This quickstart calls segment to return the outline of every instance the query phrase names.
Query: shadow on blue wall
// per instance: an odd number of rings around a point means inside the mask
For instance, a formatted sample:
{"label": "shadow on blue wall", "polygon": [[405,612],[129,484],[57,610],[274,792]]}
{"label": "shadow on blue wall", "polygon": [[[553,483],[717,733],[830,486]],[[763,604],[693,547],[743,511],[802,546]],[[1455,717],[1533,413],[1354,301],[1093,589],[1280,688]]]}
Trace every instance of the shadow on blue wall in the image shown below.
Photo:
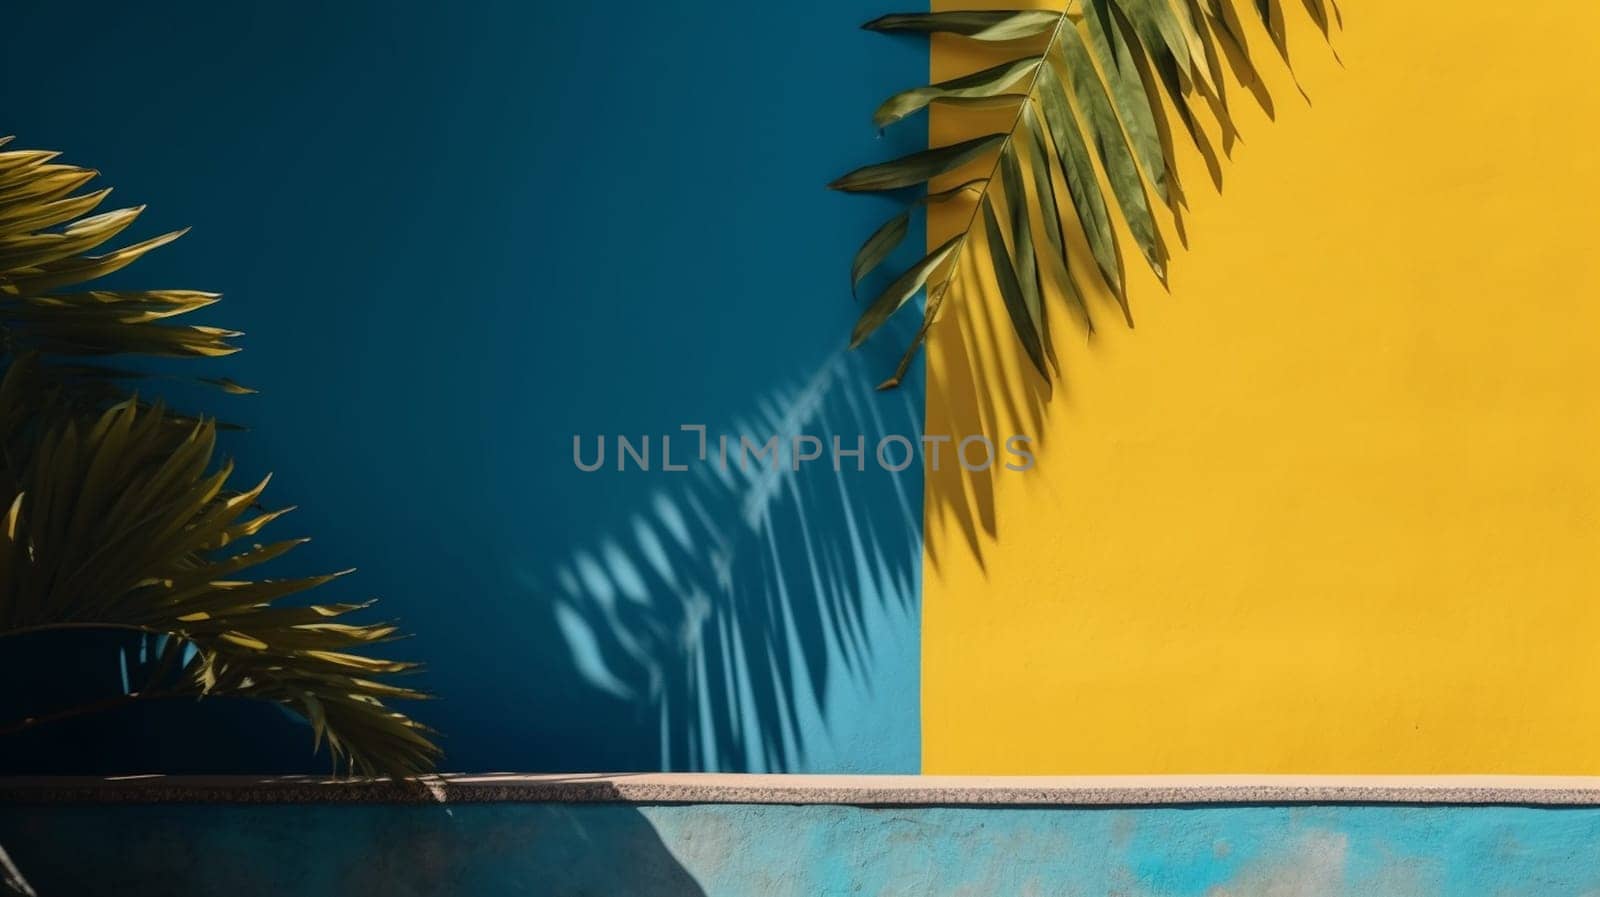
{"label": "shadow on blue wall", "polygon": [[[849,354],[831,359],[807,379],[775,390],[724,433],[708,433],[705,462],[690,457],[689,468],[633,508],[620,509],[615,532],[526,578],[530,596],[560,596],[546,606],[586,684],[609,697],[618,716],[656,721],[660,768],[768,771],[918,766],[917,743],[882,744],[883,734],[915,734],[918,724],[917,680],[902,671],[916,666],[920,568],[921,462],[914,452],[923,413],[909,392],[887,399],[872,392],[866,362]],[[775,436],[781,449],[771,463],[746,449]],[[678,434],[679,460],[697,451],[697,435]],[[822,458],[795,461],[796,436],[817,440],[799,447]],[[595,462],[599,441],[586,438],[586,464]],[[880,438],[898,433],[908,441],[888,444],[879,458]],[[603,723],[616,731],[633,728],[626,719]],[[578,695],[591,710],[600,700],[593,693]],[[607,463],[619,452],[612,439]]]}
{"label": "shadow on blue wall", "polygon": [[[222,290],[227,296],[203,321],[246,331],[245,353],[205,367],[263,391],[247,398],[168,392],[251,428],[228,445],[244,478],[274,471],[268,502],[302,508],[276,525],[277,537],[314,536],[281,573],[360,568],[323,600],[372,596],[416,638],[393,647],[428,666],[420,683],[441,698],[414,711],[445,734],[446,768],[542,770],[697,768],[916,772],[921,474],[834,473],[824,466],[759,482],[697,480],[694,474],[581,473],[571,462],[572,436],[664,434],[693,423],[724,433],[781,419],[826,375],[806,423],[846,437],[921,433],[921,370],[897,394],[872,394],[915,321],[901,321],[847,363],[837,357],[858,309],[847,293],[847,259],[895,205],[824,190],[838,172],[923,145],[915,124],[876,137],[868,116],[885,93],[926,80],[926,45],[865,34],[854,26],[881,11],[877,0],[836,0],[799,7],[739,4],[314,3],[177,3],[153,8],[120,3],[40,4],[7,11],[0,62],[8,93],[2,131],[102,171],[119,204],[150,204],[131,239],[190,225],[191,234],[106,284]],[[73,739],[105,772],[135,759],[110,726]],[[326,768],[326,763],[264,742],[237,769]]]}
{"label": "shadow on blue wall", "polygon": [[108,807],[55,808],[26,822],[24,808],[0,807],[0,842],[39,895],[117,894],[126,897],[164,897],[176,893],[199,895],[385,897],[436,895],[561,895],[565,897],[704,897],[706,892],[665,846],[654,825],[638,809],[624,805],[481,805],[455,806],[313,806],[275,813],[248,806],[169,806],[155,814],[127,814]]}

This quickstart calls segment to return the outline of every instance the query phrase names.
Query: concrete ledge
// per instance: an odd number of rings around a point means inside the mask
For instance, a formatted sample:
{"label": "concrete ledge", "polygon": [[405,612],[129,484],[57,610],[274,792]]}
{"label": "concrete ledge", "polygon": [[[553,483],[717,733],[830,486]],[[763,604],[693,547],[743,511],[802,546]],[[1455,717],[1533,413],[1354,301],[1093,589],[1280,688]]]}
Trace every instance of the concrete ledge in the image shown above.
{"label": "concrete ledge", "polygon": [[1230,804],[1423,804],[1554,806],[1600,806],[1600,777],[1438,776],[1142,776],[1032,777],[653,774],[451,774],[406,781],[325,779],[313,777],[199,777],[169,776],[0,778],[0,804],[81,803],[401,804],[501,802],[683,804],[762,804],[880,806],[1136,806]]}

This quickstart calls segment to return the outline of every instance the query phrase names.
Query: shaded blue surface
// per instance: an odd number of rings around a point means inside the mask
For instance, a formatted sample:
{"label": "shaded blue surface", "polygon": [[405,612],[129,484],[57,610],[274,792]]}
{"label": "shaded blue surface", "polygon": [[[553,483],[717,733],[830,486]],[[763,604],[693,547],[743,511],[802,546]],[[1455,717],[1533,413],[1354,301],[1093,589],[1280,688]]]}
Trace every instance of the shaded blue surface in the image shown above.
{"label": "shaded blue surface", "polygon": [[[571,462],[571,436],[660,435],[697,423],[721,433],[788,422],[818,434],[918,436],[922,418],[921,364],[896,395],[869,390],[891,369],[913,320],[847,361],[839,354],[857,310],[847,291],[847,264],[858,242],[894,209],[887,200],[840,196],[822,186],[845,169],[923,144],[916,122],[878,139],[868,119],[882,94],[926,79],[926,46],[857,30],[882,4],[861,0],[805,4],[289,3],[34,4],[7,11],[0,56],[8,91],[0,130],[103,172],[119,204],[150,204],[130,239],[191,225],[193,233],[115,277],[115,285],[223,290],[228,297],[201,321],[246,331],[243,355],[180,367],[260,387],[260,397],[180,396],[254,429],[230,443],[244,479],[275,471],[268,502],[302,508],[275,529],[315,537],[280,573],[361,568],[322,599],[374,596],[417,637],[394,650],[427,663],[423,683],[442,699],[415,712],[444,733],[449,769],[614,770],[666,768],[916,771],[919,757],[917,611],[921,555],[921,475],[806,470],[801,476],[731,480],[691,474],[579,473]],[[75,733],[44,755],[60,768],[109,771],[136,754],[110,729]],[[296,768],[302,761],[278,750],[237,760],[238,769]]]}
{"label": "shaded blue surface", "polygon": [[1600,810],[1490,807],[1222,807],[1115,809],[858,808],[813,806],[480,804],[445,807],[215,807],[195,806],[0,808],[0,840],[40,893],[296,895],[542,895],[659,895],[663,897],[845,897],[849,895],[1124,895],[1130,897],[1281,895],[1288,897],[1584,897],[1600,890]]}

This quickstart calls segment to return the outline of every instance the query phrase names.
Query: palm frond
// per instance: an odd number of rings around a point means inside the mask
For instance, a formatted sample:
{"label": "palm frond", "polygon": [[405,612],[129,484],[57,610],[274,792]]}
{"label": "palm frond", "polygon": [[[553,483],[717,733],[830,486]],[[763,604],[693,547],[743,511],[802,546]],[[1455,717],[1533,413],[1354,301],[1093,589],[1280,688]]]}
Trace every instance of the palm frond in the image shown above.
{"label": "palm frond", "polygon": [[416,665],[372,657],[360,652],[397,636],[392,623],[350,623],[346,617],[371,602],[293,606],[280,603],[343,574],[276,580],[243,580],[239,573],[287,553],[304,539],[246,546],[245,541],[284,512],[255,510],[266,481],[243,491],[230,491],[231,464],[213,465],[215,426],[209,422],[185,423],[132,397],[93,417],[39,419],[27,378],[38,375],[33,359],[22,359],[0,381],[0,432],[7,436],[0,484],[0,636],[67,628],[132,630],[149,637],[158,660],[148,681],[136,685],[126,698],[233,696],[268,701],[287,707],[311,722],[317,743],[326,738],[335,760],[360,774],[408,775],[429,770],[439,753],[425,727],[389,707],[388,700],[425,698],[424,694],[383,680]]}
{"label": "palm frond", "polygon": [[[972,192],[977,200],[965,227],[893,280],[863,312],[852,333],[851,347],[859,345],[926,287],[924,319],[896,370],[879,388],[898,387],[949,293],[958,288],[957,271],[966,263],[990,273],[1027,357],[1048,384],[1046,283],[1052,283],[1092,333],[1095,324],[1084,296],[1101,287],[1115,299],[1127,324],[1133,325],[1114,220],[1120,218],[1145,262],[1165,282],[1167,260],[1150,195],[1171,208],[1179,196],[1175,166],[1163,141],[1168,101],[1184,132],[1208,158],[1212,151],[1196,116],[1205,111],[1220,124],[1226,148],[1233,134],[1225,89],[1224,54],[1265,104],[1232,0],[1069,0],[1065,10],[958,11],[892,14],[865,23],[866,30],[955,37],[1017,47],[1013,57],[972,74],[895,93],[876,110],[873,123],[883,129],[929,106],[1016,108],[1011,127],[853,170],[828,186],[848,192],[890,191],[922,185],[982,159],[990,165],[988,175],[915,200],[916,205]],[[852,291],[887,258],[909,232],[909,208],[869,235],[852,262]],[[1078,219],[1094,266],[1085,272],[1070,264],[1062,213],[1066,207]],[[1323,35],[1342,20],[1332,0],[1302,0]],[[1262,21],[1287,60],[1275,5],[1261,0],[1246,5]],[[1033,225],[1035,214],[1045,223],[1042,237]],[[1065,203],[1055,188],[1065,184]]]}
{"label": "palm frond", "polygon": [[57,153],[34,150],[0,151],[0,353],[12,357],[36,352],[50,362],[78,357],[87,360],[75,365],[46,364],[44,371],[69,387],[83,387],[71,396],[93,402],[121,397],[116,382],[137,374],[105,367],[96,358],[118,354],[179,357],[219,357],[239,350],[228,341],[241,334],[216,327],[179,324],[172,320],[217,302],[218,294],[184,290],[109,291],[86,288],[87,283],[117,271],[183,235],[179,230],[103,252],[103,246],[131,228],[144,209],[140,206],[94,213],[109,197],[111,189],[82,192],[97,175],[95,171],[55,162]]}
{"label": "palm frond", "polygon": [[[244,491],[230,491],[231,464],[212,465],[217,424],[141,403],[123,384],[150,375],[106,362],[112,356],[216,357],[234,353],[234,331],[173,321],[216,302],[218,294],[184,290],[103,291],[87,285],[183,235],[178,230],[107,251],[102,248],[135,223],[142,206],[95,214],[110,190],[84,191],[97,172],[55,162],[53,151],[0,151],[0,359],[7,365],[0,396],[0,636],[67,628],[114,628],[141,633],[153,658],[146,680],[125,698],[232,696],[274,702],[309,720],[317,746],[325,739],[336,762],[357,773],[403,775],[430,770],[439,754],[426,728],[388,706],[388,700],[425,698],[424,694],[385,680],[415,666],[361,653],[397,636],[392,624],[351,623],[346,616],[371,604],[286,605],[282,603],[343,574],[279,580],[240,580],[239,573],[283,555],[304,540],[244,544],[285,511],[256,510],[265,482]],[[223,377],[197,377],[228,393],[253,391]]]}
{"label": "palm frond", "polygon": [[[415,665],[367,656],[361,650],[396,637],[398,630],[391,624],[351,624],[346,617],[371,603],[288,606],[279,602],[343,575],[273,580],[238,580],[239,572],[283,555],[303,540],[241,545],[283,512],[255,512],[266,481],[244,491],[229,491],[230,464],[213,467],[216,430],[210,422],[179,424],[160,405],[142,406],[132,397],[96,417],[46,424],[41,432],[10,440],[0,482],[0,636],[58,628],[123,628],[155,638],[163,672],[129,697],[223,696],[270,700],[304,716],[337,759],[358,773],[404,775],[429,770],[438,754],[426,728],[386,705],[388,699],[420,699],[422,693],[381,680]],[[0,383],[0,431],[14,437],[38,425],[25,383],[35,365],[24,359]]]}

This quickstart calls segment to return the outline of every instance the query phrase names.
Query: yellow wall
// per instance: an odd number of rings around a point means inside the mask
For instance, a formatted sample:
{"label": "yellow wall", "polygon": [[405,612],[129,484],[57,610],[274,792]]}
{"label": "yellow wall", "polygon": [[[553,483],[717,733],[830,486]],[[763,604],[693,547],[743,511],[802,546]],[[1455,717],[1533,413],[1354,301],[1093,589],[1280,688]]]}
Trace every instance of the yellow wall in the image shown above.
{"label": "yellow wall", "polygon": [[[1054,346],[1066,380],[1047,401],[1023,362],[996,300],[973,294],[945,311],[929,351],[928,432],[1035,433],[1043,445],[1032,473],[929,471],[924,639],[924,768],[927,773],[1442,772],[1600,773],[1600,178],[1599,7],[1569,0],[1345,0],[1337,63],[1298,4],[1285,0],[1302,99],[1259,31],[1250,32],[1277,102],[1274,123],[1233,90],[1241,132],[1219,195],[1194,152],[1180,152],[1190,249],[1174,244],[1170,295],[1162,290],[1124,239],[1138,330],[1127,331],[1103,303],[1092,341],[1056,306]],[[969,69],[979,58],[945,40],[934,45],[935,78]],[[966,212],[947,207],[930,222],[935,244]],[[932,139],[944,141],[960,126],[948,114],[935,116]],[[939,0],[934,8],[972,8],[974,0]]]}

